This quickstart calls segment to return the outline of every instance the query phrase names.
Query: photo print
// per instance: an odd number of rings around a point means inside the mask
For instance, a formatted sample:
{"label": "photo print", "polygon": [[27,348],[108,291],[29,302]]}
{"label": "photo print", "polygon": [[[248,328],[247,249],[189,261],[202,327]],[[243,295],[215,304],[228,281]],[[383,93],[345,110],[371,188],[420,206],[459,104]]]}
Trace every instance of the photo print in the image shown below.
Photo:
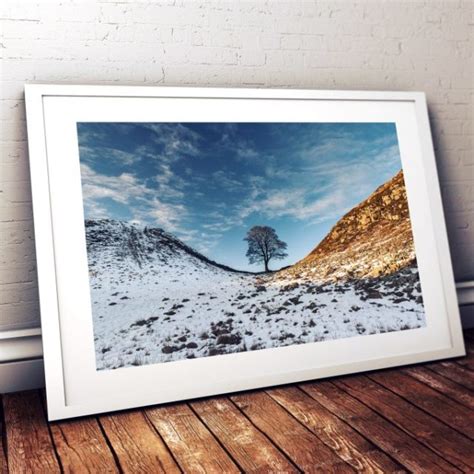
{"label": "photo print", "polygon": [[84,123],[77,124],[97,371],[354,337],[363,338],[376,334],[420,328],[426,323],[395,123]]}

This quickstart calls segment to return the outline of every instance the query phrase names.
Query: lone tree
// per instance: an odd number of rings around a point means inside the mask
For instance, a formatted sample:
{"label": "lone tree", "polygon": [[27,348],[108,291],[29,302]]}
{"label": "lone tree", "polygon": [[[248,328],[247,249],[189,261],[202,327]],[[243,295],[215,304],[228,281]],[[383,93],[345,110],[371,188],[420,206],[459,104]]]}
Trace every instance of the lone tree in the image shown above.
{"label": "lone tree", "polygon": [[254,226],[247,232],[247,236],[243,239],[248,242],[248,249],[246,255],[248,258],[250,264],[264,262],[265,272],[269,271],[268,263],[272,259],[282,259],[287,256],[286,250],[287,244],[279,239],[274,229],[267,226]]}

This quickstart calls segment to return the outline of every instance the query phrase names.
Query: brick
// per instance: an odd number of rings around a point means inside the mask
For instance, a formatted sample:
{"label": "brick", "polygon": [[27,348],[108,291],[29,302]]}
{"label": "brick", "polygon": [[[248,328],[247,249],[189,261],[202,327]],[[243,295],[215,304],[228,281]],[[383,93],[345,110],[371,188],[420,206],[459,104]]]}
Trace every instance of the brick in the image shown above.
{"label": "brick", "polygon": [[324,40],[324,35],[303,35],[301,38],[301,50],[317,51],[321,51],[326,49],[326,44]]}
{"label": "brick", "polygon": [[282,35],[274,33],[263,32],[260,37],[260,41],[262,48],[266,50],[269,49],[274,49],[276,50],[280,48]]}
{"label": "brick", "polygon": [[260,51],[250,50],[242,51],[238,53],[239,60],[239,64],[243,66],[261,66],[265,64],[266,60],[266,53]]}
{"label": "brick", "polygon": [[28,181],[18,182],[0,182],[0,191],[2,194],[2,198],[0,198],[0,202],[4,200],[8,203],[27,203],[31,202],[31,188],[29,180]]}
{"label": "brick", "polygon": [[3,248],[3,246],[11,245],[20,244],[28,240],[33,239],[33,221],[16,221],[9,223],[0,223],[0,244]]}
{"label": "brick", "polygon": [[[40,323],[40,319],[39,304],[36,297],[36,301],[5,304],[0,306],[0,326],[5,330],[20,329],[32,327],[38,327]],[[1,302],[1,295],[0,300]]]}
{"label": "brick", "polygon": [[16,303],[38,301],[38,289],[35,283],[28,282],[24,283],[23,282],[19,282],[15,284],[4,285],[0,285],[0,305],[5,305],[9,303]]}
{"label": "brick", "polygon": [[301,68],[304,63],[304,56],[302,52],[298,51],[268,51],[266,54],[266,64],[271,67],[286,69],[292,69],[295,73],[295,68]]}
{"label": "brick", "polygon": [[5,284],[16,283],[31,282],[35,278],[36,274],[36,268],[34,264],[27,264],[21,263],[11,267],[2,265],[2,270],[0,273],[0,285]]}
{"label": "brick", "polygon": [[24,220],[32,220],[32,209],[31,204],[21,204],[3,203],[0,200],[0,222],[12,222]]}
{"label": "brick", "polygon": [[[2,245],[0,252],[0,264],[2,267],[2,273],[7,273],[9,268],[17,269],[19,264],[27,264],[35,268],[36,262],[35,246],[32,238],[31,240],[18,244]],[[0,279],[2,278],[0,274]]]}
{"label": "brick", "polygon": [[301,48],[302,46],[302,36],[293,34],[294,35],[286,35],[286,34],[281,36],[281,48],[285,50],[285,49],[290,50],[297,50]]}

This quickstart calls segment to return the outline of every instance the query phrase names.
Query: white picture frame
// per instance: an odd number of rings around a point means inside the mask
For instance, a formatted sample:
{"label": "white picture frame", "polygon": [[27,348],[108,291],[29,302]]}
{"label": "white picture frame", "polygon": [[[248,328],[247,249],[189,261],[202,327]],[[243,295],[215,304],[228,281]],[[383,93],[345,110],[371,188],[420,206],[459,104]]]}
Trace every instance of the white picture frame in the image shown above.
{"label": "white picture frame", "polygon": [[[49,421],[54,420],[320,378],[459,356],[465,353],[435,160],[429,125],[425,94],[417,92],[326,91],[294,90],[152,87],[36,84],[26,84],[25,92],[44,358]],[[342,116],[348,121],[392,121],[396,123],[427,321],[427,326],[419,329],[282,347],[99,372],[95,369],[93,340],[77,138],[75,124],[79,121],[153,122],[200,121],[228,122],[265,121],[340,121]],[[199,116],[195,104],[199,104]]]}

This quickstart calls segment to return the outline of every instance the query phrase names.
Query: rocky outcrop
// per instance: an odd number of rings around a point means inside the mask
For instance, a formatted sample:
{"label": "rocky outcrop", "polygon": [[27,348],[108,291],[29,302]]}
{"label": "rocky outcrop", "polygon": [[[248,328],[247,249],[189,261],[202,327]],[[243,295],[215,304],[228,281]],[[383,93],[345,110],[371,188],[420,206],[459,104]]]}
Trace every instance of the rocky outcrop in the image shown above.
{"label": "rocky outcrop", "polygon": [[415,253],[403,173],[401,171],[390,180],[378,188],[365,200],[342,217],[318,246],[305,258],[284,272],[295,275],[305,276],[322,280],[333,280],[358,278],[373,278],[391,274],[415,262]]}

